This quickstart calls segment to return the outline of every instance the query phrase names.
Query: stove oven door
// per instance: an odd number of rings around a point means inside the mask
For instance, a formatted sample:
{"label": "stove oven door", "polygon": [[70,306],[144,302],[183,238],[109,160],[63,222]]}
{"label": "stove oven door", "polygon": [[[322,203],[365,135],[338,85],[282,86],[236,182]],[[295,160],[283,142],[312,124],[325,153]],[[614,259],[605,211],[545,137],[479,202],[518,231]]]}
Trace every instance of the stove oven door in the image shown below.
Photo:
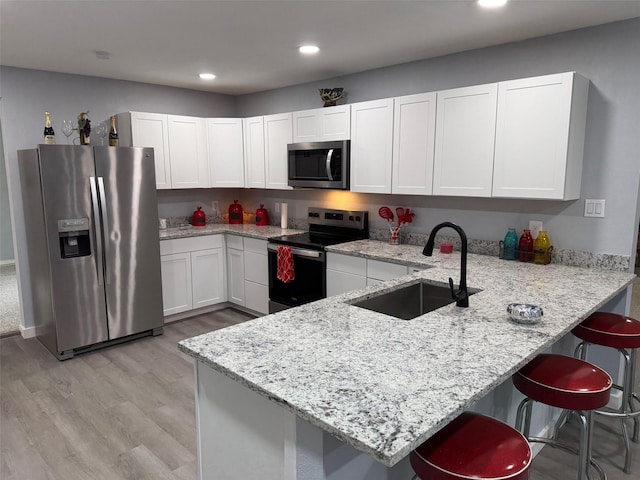
{"label": "stove oven door", "polygon": [[313,250],[296,247],[292,247],[292,252],[295,278],[287,284],[277,279],[277,251],[278,245],[269,243],[268,248],[269,276],[269,313],[275,312],[315,301],[326,297],[326,264],[324,251]]}

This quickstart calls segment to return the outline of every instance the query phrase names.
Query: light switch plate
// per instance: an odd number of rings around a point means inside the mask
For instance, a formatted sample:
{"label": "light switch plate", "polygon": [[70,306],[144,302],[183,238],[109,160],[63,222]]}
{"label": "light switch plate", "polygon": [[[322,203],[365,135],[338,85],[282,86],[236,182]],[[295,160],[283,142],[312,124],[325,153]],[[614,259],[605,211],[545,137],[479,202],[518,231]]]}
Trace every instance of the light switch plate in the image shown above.
{"label": "light switch plate", "polygon": [[605,199],[585,199],[585,207],[584,216],[587,217],[601,217],[599,218],[605,217]]}
{"label": "light switch plate", "polygon": [[535,239],[537,238],[538,234],[542,229],[543,231],[543,223],[542,221],[530,220],[529,223],[529,228],[531,232],[532,237]]}

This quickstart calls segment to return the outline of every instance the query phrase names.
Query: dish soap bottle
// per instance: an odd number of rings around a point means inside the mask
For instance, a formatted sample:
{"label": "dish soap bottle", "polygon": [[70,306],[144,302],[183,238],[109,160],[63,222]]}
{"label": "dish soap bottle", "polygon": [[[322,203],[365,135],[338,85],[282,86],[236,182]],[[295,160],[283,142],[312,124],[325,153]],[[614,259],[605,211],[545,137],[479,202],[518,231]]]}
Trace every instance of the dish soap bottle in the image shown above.
{"label": "dish soap bottle", "polygon": [[546,231],[541,230],[538,235],[534,243],[534,264],[546,264],[550,263],[549,251],[550,245],[550,241]]}
{"label": "dish soap bottle", "polygon": [[518,238],[516,233],[515,228],[508,228],[508,231],[503,241],[504,245],[503,258],[507,260],[516,260],[516,251],[518,243]]}
{"label": "dish soap bottle", "polygon": [[518,246],[519,251],[518,256],[519,261],[526,262],[531,262],[533,259],[533,246],[534,242],[531,233],[529,229],[524,229],[523,233],[520,238]]}

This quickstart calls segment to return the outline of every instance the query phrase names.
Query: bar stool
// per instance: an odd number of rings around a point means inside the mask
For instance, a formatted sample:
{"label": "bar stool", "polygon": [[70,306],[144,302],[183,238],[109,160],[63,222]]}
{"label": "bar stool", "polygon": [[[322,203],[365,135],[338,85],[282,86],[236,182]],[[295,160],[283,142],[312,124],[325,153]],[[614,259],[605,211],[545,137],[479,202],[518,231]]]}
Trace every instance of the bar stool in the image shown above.
{"label": "bar stool", "polygon": [[624,360],[624,367],[622,385],[615,384],[611,387],[622,392],[622,402],[619,410],[605,409],[597,409],[595,413],[620,419],[625,447],[625,456],[624,473],[630,473],[632,458],[632,453],[629,434],[626,419],[632,418],[634,426],[632,440],[638,444],[640,433],[640,406],[635,406],[634,402],[640,403],[640,399],[634,391],[636,360],[636,352],[640,347],[640,321],[620,314],[601,312],[596,312],[572,330],[573,334],[582,340],[575,349],[575,356],[586,360],[588,344],[594,344],[614,348],[621,354]]}
{"label": "bar stool", "polygon": [[495,419],[471,412],[464,412],[454,420],[410,453],[410,463],[416,475],[413,479],[430,480],[459,480],[478,479],[529,480],[528,472],[531,461],[531,451],[528,442],[517,430]]}
{"label": "bar stool", "polygon": [[[608,403],[612,384],[610,376],[603,370],[585,361],[567,356],[552,354],[540,354],[511,377],[516,388],[526,396],[517,409],[516,427],[529,441],[546,443],[579,454],[578,480],[588,480],[589,465],[593,465],[602,479],[606,479],[606,475],[599,465],[591,459],[591,437],[593,421],[593,411],[602,407]],[[533,401],[572,411],[579,417],[581,427],[580,442],[578,452],[573,448],[550,439],[529,436]]]}

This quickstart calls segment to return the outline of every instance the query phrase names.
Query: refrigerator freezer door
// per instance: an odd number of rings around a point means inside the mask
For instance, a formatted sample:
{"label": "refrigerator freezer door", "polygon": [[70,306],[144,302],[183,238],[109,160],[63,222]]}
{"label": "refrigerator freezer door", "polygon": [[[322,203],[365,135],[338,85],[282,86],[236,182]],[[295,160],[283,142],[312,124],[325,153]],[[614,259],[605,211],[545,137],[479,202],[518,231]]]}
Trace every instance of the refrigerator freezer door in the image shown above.
{"label": "refrigerator freezer door", "polygon": [[94,151],[103,224],[105,263],[105,288],[107,303],[109,338],[113,339],[163,326],[163,315],[157,201],[153,148],[107,147],[95,146]]}
{"label": "refrigerator freezer door", "polygon": [[[100,283],[98,267],[102,268],[102,259],[97,248],[95,223],[98,213],[92,208],[90,179],[95,173],[92,148],[88,147],[57,145],[42,145],[38,146],[46,236],[49,259],[53,309],[58,353],[76,348],[108,340],[104,290]],[[76,233],[88,239],[89,254],[71,254],[80,238],[69,237]]]}

